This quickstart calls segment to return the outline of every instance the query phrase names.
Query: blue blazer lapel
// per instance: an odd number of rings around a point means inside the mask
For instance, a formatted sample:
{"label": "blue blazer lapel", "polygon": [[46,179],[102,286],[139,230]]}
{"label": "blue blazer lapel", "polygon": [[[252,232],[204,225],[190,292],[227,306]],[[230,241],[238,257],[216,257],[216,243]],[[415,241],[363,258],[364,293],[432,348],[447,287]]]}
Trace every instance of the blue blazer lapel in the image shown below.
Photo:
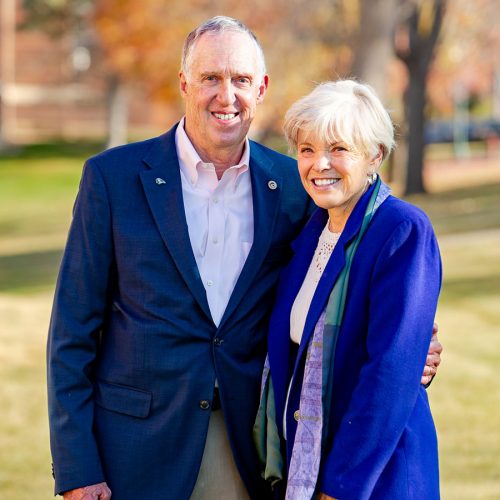
{"label": "blue blazer lapel", "polygon": [[146,198],[161,236],[171,255],[181,275],[203,311],[211,320],[211,316],[204,287],[201,280],[189,237],[183,202],[180,172],[175,143],[175,126],[168,132],[157,139],[143,161],[151,168],[140,174]]}
{"label": "blue blazer lapel", "polygon": [[[346,225],[336,246],[326,266],[313,297],[310,308],[308,313],[295,364],[294,373],[297,369],[301,359],[307,349],[307,345],[321,314],[326,307],[327,301],[340,272],[345,264],[346,258],[345,251],[348,244],[353,240],[360,230],[361,226],[372,189],[369,189],[360,199],[348,219]],[[324,222],[323,227],[326,223],[327,217],[327,212],[322,209]]]}
{"label": "blue blazer lapel", "polygon": [[[255,147],[250,140],[250,166],[254,219],[254,240],[248,256],[234,289],[219,326],[221,328],[238,306],[252,282],[259,269],[272,241],[273,231],[277,216],[282,192],[282,177],[274,170],[272,160],[266,155]],[[275,183],[270,186],[271,181]]]}
{"label": "blue blazer lapel", "polygon": [[[327,213],[322,210],[317,210],[303,229],[298,238],[291,244],[294,254],[289,264],[282,272],[277,297],[270,323],[268,349],[270,364],[272,368],[273,385],[275,394],[276,415],[283,415],[288,387],[288,379],[290,362],[294,363],[292,351],[292,344],[290,338],[290,315],[293,304],[303,282],[316,248],[318,239],[327,219]],[[277,425],[282,432],[282,421],[278,418]]]}

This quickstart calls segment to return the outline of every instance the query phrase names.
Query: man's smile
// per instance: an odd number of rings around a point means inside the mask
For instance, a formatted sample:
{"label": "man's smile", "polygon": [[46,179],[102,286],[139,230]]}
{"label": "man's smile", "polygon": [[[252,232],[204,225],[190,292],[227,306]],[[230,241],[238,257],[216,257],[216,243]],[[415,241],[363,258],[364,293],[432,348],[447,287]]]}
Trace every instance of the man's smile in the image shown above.
{"label": "man's smile", "polygon": [[240,114],[238,112],[234,113],[222,113],[212,112],[212,115],[216,118],[223,121],[228,121],[232,120],[237,116]]}

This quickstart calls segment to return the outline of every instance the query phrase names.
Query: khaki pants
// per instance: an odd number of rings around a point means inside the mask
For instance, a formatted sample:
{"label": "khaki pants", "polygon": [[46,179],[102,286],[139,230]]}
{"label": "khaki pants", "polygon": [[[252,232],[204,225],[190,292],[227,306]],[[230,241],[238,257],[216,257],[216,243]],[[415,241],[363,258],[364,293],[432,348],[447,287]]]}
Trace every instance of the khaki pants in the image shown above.
{"label": "khaki pants", "polygon": [[234,461],[227,434],[222,410],[211,411],[208,433],[200,470],[194,490],[190,500],[245,500],[250,499],[239,474]]}

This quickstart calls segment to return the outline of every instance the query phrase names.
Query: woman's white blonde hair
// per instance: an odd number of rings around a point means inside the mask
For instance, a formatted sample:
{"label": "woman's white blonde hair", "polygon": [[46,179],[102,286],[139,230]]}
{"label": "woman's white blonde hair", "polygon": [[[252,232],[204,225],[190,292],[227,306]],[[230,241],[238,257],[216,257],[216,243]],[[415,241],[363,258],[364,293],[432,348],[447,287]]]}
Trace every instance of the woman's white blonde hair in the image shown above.
{"label": "woman's white blonde hair", "polygon": [[376,155],[381,151],[385,160],[395,146],[394,133],[394,127],[389,114],[372,88],[368,85],[352,80],[339,80],[321,83],[310,93],[297,101],[290,107],[285,116],[284,132],[289,145],[293,149],[297,148],[299,132],[313,135],[328,144],[341,143],[348,145],[368,157]]}

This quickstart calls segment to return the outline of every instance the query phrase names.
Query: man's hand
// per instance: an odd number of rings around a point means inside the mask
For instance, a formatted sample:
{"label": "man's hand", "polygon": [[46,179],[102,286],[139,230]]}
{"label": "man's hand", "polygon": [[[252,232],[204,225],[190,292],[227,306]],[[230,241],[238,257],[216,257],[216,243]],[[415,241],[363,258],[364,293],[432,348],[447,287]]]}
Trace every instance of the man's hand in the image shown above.
{"label": "man's hand", "polygon": [[102,481],[102,483],[92,485],[84,487],[71,490],[64,493],[63,498],[65,500],[110,500],[112,494],[106,483]]}
{"label": "man's hand", "polygon": [[336,499],[323,493],[320,493],[318,497],[318,500],[334,500]]}
{"label": "man's hand", "polygon": [[443,349],[443,348],[437,337],[438,329],[438,325],[434,322],[433,329],[433,334],[431,340],[422,378],[421,379],[421,384],[428,385],[437,372],[437,368],[441,362],[441,358],[440,355]]}

